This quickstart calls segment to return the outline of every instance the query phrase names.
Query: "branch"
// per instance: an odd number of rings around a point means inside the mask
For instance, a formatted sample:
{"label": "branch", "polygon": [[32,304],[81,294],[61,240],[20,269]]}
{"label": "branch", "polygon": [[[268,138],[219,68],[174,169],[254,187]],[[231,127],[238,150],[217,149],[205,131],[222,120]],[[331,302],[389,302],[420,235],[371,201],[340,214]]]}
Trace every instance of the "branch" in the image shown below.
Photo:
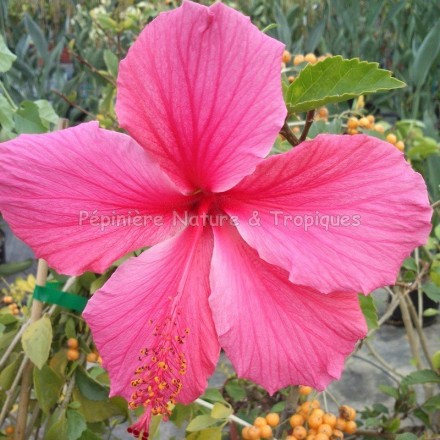
{"label": "branch", "polygon": [[94,119],[96,119],[96,115],[95,115],[77,104],[69,99],[68,97],[58,90],[52,89],[51,92],[52,92],[58,96],[70,105],[85,114]]}
{"label": "branch", "polygon": [[302,132],[299,141],[301,142],[305,141],[310,128],[314,121],[315,110],[311,110],[307,112],[306,121]]}
{"label": "branch", "polygon": [[289,126],[286,118],[286,120],[283,126],[280,131],[280,134],[285,137],[286,140],[293,146],[298,146],[300,142],[296,136],[294,135]]}

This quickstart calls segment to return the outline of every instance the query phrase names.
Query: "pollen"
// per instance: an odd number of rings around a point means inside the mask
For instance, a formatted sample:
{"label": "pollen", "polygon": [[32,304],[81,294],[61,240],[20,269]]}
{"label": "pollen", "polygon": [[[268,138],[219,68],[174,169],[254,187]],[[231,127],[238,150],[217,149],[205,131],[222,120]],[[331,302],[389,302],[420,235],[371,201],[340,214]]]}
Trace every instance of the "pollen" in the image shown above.
{"label": "pollen", "polygon": [[[182,350],[190,332],[189,328],[180,329],[177,320],[172,318],[166,318],[163,323],[155,322],[155,325],[151,328],[154,339],[151,346],[142,348],[139,352],[139,365],[133,373],[131,385],[134,389],[129,404],[129,409],[135,409],[141,407],[145,408],[144,416],[135,424],[130,427],[129,431],[133,436],[144,440],[148,439],[148,428],[152,415],[162,415],[166,420],[171,413],[169,404],[175,405],[177,397],[184,387],[181,378],[187,371],[187,362],[185,354]],[[147,324],[153,325],[150,319]]]}

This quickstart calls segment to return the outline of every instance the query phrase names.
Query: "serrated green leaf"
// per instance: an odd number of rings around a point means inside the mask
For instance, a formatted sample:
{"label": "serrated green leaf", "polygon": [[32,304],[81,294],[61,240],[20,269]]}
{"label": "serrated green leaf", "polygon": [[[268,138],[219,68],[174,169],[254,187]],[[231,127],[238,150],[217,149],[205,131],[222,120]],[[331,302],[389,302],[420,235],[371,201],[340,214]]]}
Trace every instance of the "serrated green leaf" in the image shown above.
{"label": "serrated green leaf", "polygon": [[200,431],[210,427],[218,423],[218,419],[216,419],[209,415],[198,415],[200,416],[196,416],[193,420],[191,420],[186,429],[188,432]]}
{"label": "serrated green leaf", "polygon": [[402,385],[407,385],[405,386],[411,385],[429,383],[440,383],[440,376],[432,370],[419,370],[421,371],[416,371],[412,373],[405,377],[402,381]]}
{"label": "serrated green leaf", "polygon": [[33,370],[34,387],[38,402],[40,407],[44,413],[49,414],[51,409],[57,402],[64,382],[60,376],[51,368],[44,364],[41,369],[35,368]]}
{"label": "serrated green leaf", "polygon": [[0,35],[0,72],[4,73],[8,71],[11,67],[16,58],[16,54],[15,56],[8,48],[2,35]]}
{"label": "serrated green leaf", "polygon": [[368,296],[360,294],[358,295],[361,308],[367,323],[368,329],[371,330],[379,328],[379,326],[376,306],[375,306],[373,298],[371,295]]}
{"label": "serrated green leaf", "polygon": [[403,82],[391,76],[391,71],[380,69],[378,63],[365,62],[358,59],[344,59],[340,56],[333,56],[313,65],[309,64],[302,70],[296,79],[289,87],[286,98],[286,104],[290,113],[309,111],[328,104],[340,102],[352,99],[358,96],[400,88],[406,86]]}
{"label": "serrated green leaf", "polygon": [[24,332],[22,338],[22,342],[23,350],[33,363],[34,363],[40,370],[47,360],[49,356],[52,339],[52,326],[50,320],[47,316],[43,316],[43,317],[29,326]]}
{"label": "serrated green leaf", "polygon": [[225,389],[229,396],[236,401],[242,400],[246,398],[246,393],[242,386],[238,383],[235,381],[230,381],[225,385]]}
{"label": "serrated green leaf", "polygon": [[77,411],[72,410],[68,410],[66,414],[67,416],[67,440],[77,440],[81,437],[83,432],[87,430],[87,424],[82,414]]}

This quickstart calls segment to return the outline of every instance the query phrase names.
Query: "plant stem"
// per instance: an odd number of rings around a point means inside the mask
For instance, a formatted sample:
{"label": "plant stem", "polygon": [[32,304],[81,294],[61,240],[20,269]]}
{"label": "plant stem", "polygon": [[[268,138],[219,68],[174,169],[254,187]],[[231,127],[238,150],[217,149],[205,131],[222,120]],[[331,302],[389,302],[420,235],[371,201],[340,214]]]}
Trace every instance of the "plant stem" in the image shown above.
{"label": "plant stem", "polygon": [[294,135],[289,126],[287,120],[286,120],[283,126],[280,131],[280,134],[285,137],[286,140],[293,146],[298,146],[300,142],[296,136]]}
{"label": "plant stem", "polygon": [[299,141],[301,142],[305,141],[310,128],[314,121],[315,110],[311,110],[307,112],[306,120],[303,131],[302,132]]}
{"label": "plant stem", "polygon": [[7,90],[2,81],[0,81],[0,88],[4,94],[6,99],[7,99],[13,110],[16,110],[17,108],[16,104],[15,103],[10,95]]}
{"label": "plant stem", "polygon": [[93,119],[96,119],[96,115],[95,115],[77,104],[72,101],[66,96],[58,90],[52,89],[51,92],[55,94],[65,101],[67,103],[81,112],[85,114]]}

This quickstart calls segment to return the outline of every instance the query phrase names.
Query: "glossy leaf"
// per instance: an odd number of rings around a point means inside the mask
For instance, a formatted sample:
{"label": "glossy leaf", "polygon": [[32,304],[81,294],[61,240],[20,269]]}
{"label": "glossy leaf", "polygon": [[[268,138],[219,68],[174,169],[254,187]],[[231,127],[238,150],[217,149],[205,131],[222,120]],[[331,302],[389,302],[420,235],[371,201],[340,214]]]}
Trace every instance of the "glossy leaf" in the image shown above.
{"label": "glossy leaf", "polygon": [[363,95],[400,88],[406,86],[403,82],[391,77],[391,72],[379,68],[378,63],[371,63],[354,59],[348,60],[338,56],[333,56],[313,65],[309,64],[301,71],[297,78],[289,87],[286,99],[286,104],[290,113],[308,111],[332,103],[342,102]]}

